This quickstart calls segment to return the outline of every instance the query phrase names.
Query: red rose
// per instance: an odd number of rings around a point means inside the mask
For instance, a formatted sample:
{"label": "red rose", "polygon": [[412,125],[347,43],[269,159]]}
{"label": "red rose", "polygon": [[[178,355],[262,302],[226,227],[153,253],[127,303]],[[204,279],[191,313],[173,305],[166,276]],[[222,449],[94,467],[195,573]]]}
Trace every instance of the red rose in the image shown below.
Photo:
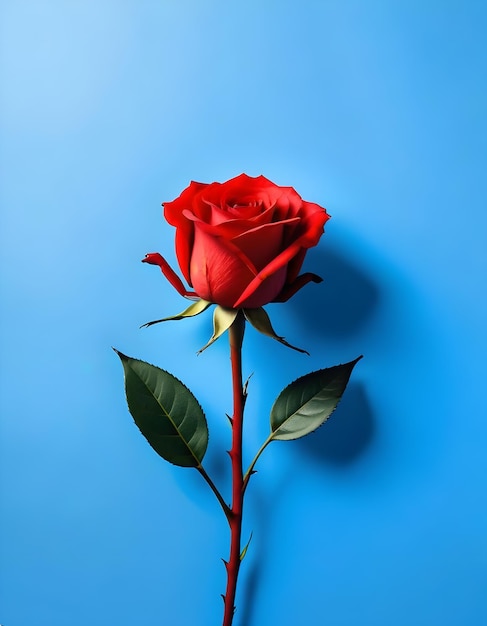
{"label": "red rose", "polygon": [[176,254],[182,272],[189,285],[193,287],[194,293],[186,291],[181,281],[158,253],[148,254],[143,261],[160,266],[164,274],[182,295],[201,298],[228,308],[258,308],[270,302],[285,301],[309,281],[320,282],[320,277],[309,273],[298,276],[307,250],[317,244],[324,231],[324,224],[330,218],[325,209],[316,204],[304,201],[292,187],[279,187],[261,175],[255,178],[242,174],[226,182],[209,184],[192,182],[175,201],[164,203],[164,215],[167,221],[176,228]]}

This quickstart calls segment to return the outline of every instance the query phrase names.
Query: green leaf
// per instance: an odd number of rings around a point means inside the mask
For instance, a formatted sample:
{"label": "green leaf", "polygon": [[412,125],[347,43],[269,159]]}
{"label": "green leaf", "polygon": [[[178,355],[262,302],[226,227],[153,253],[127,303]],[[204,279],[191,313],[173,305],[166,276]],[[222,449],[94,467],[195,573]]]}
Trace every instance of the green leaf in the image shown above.
{"label": "green leaf", "polygon": [[213,324],[214,328],[213,335],[205,346],[198,351],[198,355],[202,352],[218,339],[224,332],[230,328],[238,314],[239,309],[229,309],[221,306],[217,306],[214,311]]}
{"label": "green leaf", "polygon": [[149,322],[142,325],[141,328],[148,327],[152,325],[166,321],[177,320],[189,317],[195,316],[205,311],[212,303],[202,299],[201,299],[193,303],[182,312],[176,315]]}
{"label": "green leaf", "polygon": [[144,361],[133,359],[115,350],[122,362],[124,368],[126,393],[129,410],[136,424],[153,449],[166,460],[178,466],[191,467],[199,467],[207,449],[208,441],[208,429],[204,414],[198,402],[191,392],[177,379],[169,373]]}
{"label": "green leaf", "polygon": [[312,432],[324,423],[333,412],[344,392],[354,366],[362,357],[362,355],[352,362],[320,370],[306,375],[296,380],[283,390],[276,400],[271,410],[271,440],[290,440],[302,437]]}
{"label": "green leaf", "polygon": [[276,334],[273,328],[269,317],[266,311],[262,308],[250,309],[244,309],[244,314],[246,318],[256,330],[278,341],[288,347],[302,353],[309,354],[307,351],[289,344],[283,337]]}

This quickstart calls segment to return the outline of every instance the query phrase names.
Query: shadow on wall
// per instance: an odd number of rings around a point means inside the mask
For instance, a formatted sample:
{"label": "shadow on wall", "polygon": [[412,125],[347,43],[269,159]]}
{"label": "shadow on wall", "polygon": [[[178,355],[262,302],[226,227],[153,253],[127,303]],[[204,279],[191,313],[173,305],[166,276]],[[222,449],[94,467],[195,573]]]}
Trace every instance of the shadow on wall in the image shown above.
{"label": "shadow on wall", "polygon": [[[265,565],[269,556],[269,538],[271,534],[272,523],[266,503],[269,494],[264,495],[255,488],[253,495],[253,510],[254,516],[259,510],[260,514],[255,516],[258,521],[258,531],[252,539],[252,548],[249,555],[249,563],[247,571],[243,571],[241,576],[245,578],[245,583],[242,596],[237,605],[238,614],[237,614],[239,626],[252,626],[255,617],[253,613],[261,580],[264,574]],[[271,498],[274,503],[279,496],[279,490],[275,490],[274,494],[277,498]]]}
{"label": "shadow on wall", "polygon": [[[309,285],[285,305],[292,316],[300,320],[300,324],[305,325],[307,332],[319,340],[340,342],[366,333],[368,324],[380,300],[380,292],[376,283],[337,250],[325,248],[313,250],[308,259],[307,269],[320,275],[324,280],[323,286]],[[339,467],[355,462],[366,450],[373,438],[375,430],[373,414],[364,386],[358,382],[354,382],[352,378],[336,411],[324,425],[315,432],[290,445],[298,454],[316,460],[324,470],[332,464]],[[267,558],[266,549],[273,522],[271,512],[267,504],[279,498],[279,489],[275,489],[273,494],[253,493],[254,506],[259,532],[255,538],[252,552],[256,555],[249,566],[244,593],[240,602],[241,610],[239,625],[251,626],[254,618],[252,613]]]}
{"label": "shadow on wall", "polygon": [[352,462],[364,452],[373,438],[375,429],[373,415],[363,384],[354,382],[350,382],[336,410],[329,419],[316,431],[305,437],[298,443],[297,448],[307,459],[311,458],[338,466],[347,464]]}
{"label": "shadow on wall", "polygon": [[[296,442],[277,442],[281,445],[289,446],[308,461],[311,459],[327,465],[331,463],[344,466],[354,461],[365,451],[374,434],[374,426],[373,415],[363,385],[359,383],[350,383],[337,409],[325,424],[316,431]],[[252,613],[256,600],[260,582],[264,574],[267,559],[271,557],[268,548],[273,525],[272,512],[268,505],[269,501],[275,503],[285,490],[286,479],[282,475],[278,489],[274,487],[273,494],[259,492],[256,484],[252,497],[254,502],[252,508],[257,520],[258,533],[254,537],[250,554],[259,555],[252,558],[246,577],[244,596],[239,604],[241,611],[239,626],[252,626],[254,617]]]}
{"label": "shadow on wall", "polygon": [[316,273],[325,280],[321,285],[308,285],[293,299],[286,304],[292,314],[304,321],[310,333],[336,340],[352,337],[365,329],[368,321],[379,303],[380,293],[376,284],[367,276],[363,270],[355,266],[337,250],[324,246],[310,252],[306,266],[308,270]]}

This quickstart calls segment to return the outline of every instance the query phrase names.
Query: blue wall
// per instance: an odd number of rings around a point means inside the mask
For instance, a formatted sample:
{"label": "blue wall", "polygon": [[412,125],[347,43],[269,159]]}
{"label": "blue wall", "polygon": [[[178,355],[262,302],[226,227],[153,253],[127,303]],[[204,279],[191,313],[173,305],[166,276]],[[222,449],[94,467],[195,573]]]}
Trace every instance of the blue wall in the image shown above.
{"label": "blue wall", "polygon": [[4,626],[213,625],[220,623],[224,570],[219,558],[227,555],[227,528],[214,499],[194,471],[170,467],[155,455],[134,426],[125,406],[121,366],[109,346],[160,365],[184,380],[205,407],[212,433],[207,468],[227,488],[229,435],[224,414],[231,409],[226,338],[198,357],[194,354],[211,334],[211,316],[139,330],[140,323],[180,311],[185,304],[155,269],[139,263],[146,252],[161,251],[174,264],[173,231],[161,218],[160,201],[174,199],[190,180],[221,181],[244,172],[294,186],[305,199],[325,205],[333,217],[319,246],[308,255],[305,268],[326,278],[322,285],[311,285],[287,304],[268,307],[277,331],[312,353],[301,356],[248,329],[244,373],[251,374],[245,449],[249,460],[268,432],[268,412],[277,393],[296,376],[364,354],[340,407],[323,429],[299,442],[275,443],[262,458],[249,492],[245,533],[255,533],[243,569],[235,626],[358,626],[479,626],[487,621],[487,536],[485,380],[486,318],[486,4],[479,1],[264,1],[234,2],[86,0],[81,2],[10,0],[1,7],[1,346],[1,465],[0,621]]}

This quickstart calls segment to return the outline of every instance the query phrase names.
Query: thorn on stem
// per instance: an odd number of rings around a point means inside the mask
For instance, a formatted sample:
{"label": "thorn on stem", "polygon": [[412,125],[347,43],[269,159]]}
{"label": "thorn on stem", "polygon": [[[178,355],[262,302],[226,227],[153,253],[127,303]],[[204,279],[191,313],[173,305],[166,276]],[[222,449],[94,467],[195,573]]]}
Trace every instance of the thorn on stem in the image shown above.
{"label": "thorn on stem", "polygon": [[248,387],[250,379],[253,375],[253,373],[252,372],[246,380],[243,386],[243,396],[246,397],[247,397],[248,393]]}

